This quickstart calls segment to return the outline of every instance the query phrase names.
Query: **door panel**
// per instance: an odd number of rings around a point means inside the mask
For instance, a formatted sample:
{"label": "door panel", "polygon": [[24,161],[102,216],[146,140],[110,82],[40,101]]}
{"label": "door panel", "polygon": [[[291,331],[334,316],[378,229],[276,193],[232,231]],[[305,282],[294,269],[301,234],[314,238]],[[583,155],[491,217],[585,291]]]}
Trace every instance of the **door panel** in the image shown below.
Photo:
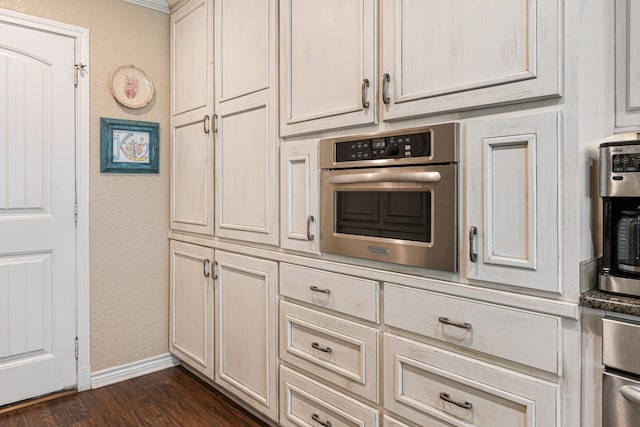
{"label": "door panel", "polygon": [[0,100],[10,99],[11,103],[0,102],[0,250],[0,385],[0,405],[75,386],[76,381],[75,339],[76,327],[75,227],[74,215],[75,193],[75,101],[74,80],[75,38],[0,22],[0,92]]}

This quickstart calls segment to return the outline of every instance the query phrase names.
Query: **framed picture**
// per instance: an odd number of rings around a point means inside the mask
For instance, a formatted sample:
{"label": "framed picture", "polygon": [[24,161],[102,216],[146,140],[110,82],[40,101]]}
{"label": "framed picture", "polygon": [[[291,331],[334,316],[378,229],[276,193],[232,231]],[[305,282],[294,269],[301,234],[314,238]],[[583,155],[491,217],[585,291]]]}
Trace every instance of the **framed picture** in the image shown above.
{"label": "framed picture", "polygon": [[159,173],[159,124],[152,122],[135,121],[105,118],[100,118],[100,124],[101,136],[100,140],[101,146],[101,172],[124,173]]}

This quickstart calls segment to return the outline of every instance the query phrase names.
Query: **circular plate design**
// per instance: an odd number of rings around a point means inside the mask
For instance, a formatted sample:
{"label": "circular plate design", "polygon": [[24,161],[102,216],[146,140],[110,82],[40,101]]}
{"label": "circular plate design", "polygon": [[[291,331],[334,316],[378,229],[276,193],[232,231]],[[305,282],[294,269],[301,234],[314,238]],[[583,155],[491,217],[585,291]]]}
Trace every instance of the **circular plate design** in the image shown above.
{"label": "circular plate design", "polygon": [[121,66],[112,73],[110,81],[110,89],[115,99],[121,104],[130,108],[141,108],[147,105],[152,99],[154,92],[153,84],[142,70],[132,65]]}

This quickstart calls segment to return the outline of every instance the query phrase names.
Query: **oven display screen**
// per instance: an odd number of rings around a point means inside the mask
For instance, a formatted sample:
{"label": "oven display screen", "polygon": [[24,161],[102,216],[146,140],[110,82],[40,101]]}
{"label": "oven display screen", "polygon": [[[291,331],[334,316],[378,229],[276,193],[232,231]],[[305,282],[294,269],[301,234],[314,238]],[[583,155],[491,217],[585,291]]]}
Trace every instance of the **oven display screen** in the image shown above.
{"label": "oven display screen", "polygon": [[432,238],[431,219],[432,192],[394,191],[344,191],[336,193],[336,226],[335,230],[337,233],[395,239],[431,243]]}

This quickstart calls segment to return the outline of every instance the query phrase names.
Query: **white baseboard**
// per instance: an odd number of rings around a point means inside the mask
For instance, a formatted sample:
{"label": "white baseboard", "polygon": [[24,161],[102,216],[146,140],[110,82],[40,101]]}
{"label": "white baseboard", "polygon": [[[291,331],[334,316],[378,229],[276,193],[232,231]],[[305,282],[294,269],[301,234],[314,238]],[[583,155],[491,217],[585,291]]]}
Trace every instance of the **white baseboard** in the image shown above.
{"label": "white baseboard", "polygon": [[168,353],[157,356],[124,365],[122,365],[95,372],[91,374],[91,388],[95,389],[101,387],[127,380],[158,371],[176,366],[180,363],[178,359]]}

